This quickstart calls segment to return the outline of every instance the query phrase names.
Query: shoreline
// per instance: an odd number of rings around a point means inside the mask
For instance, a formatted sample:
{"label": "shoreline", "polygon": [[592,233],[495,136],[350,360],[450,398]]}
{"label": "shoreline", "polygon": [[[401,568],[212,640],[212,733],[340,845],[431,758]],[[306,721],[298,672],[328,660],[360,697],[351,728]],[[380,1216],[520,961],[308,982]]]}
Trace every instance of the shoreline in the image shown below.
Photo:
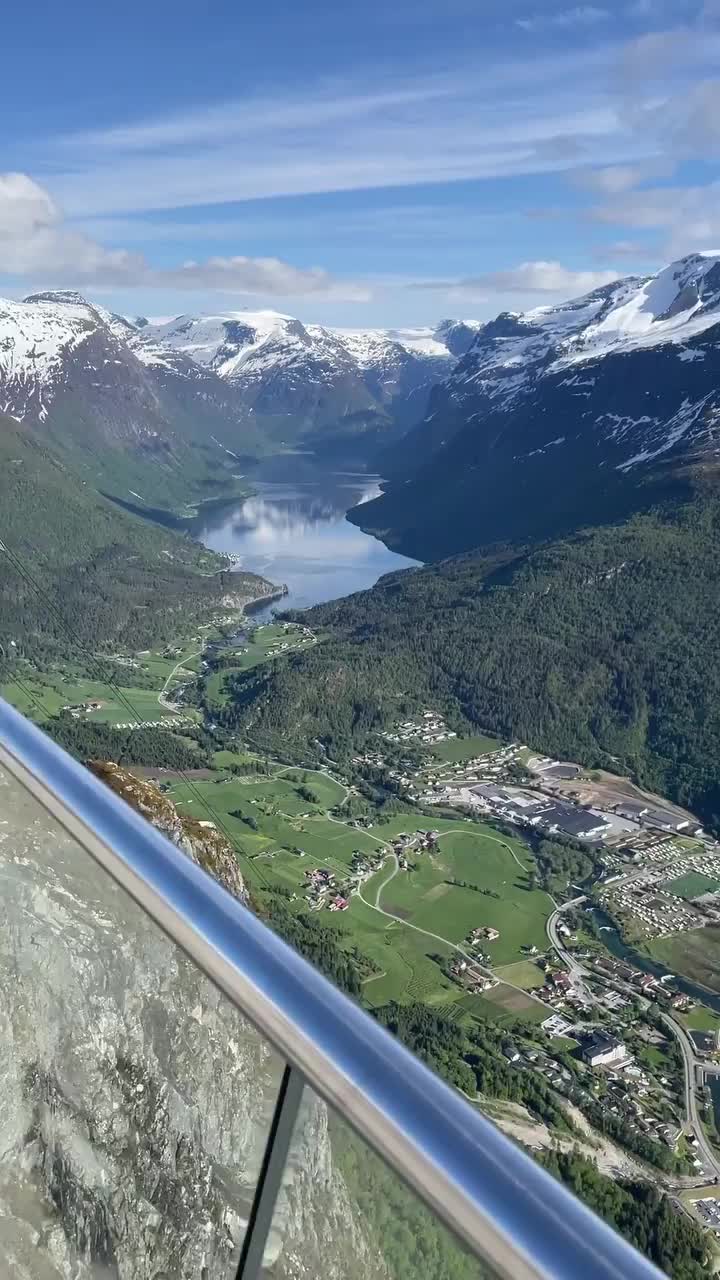
{"label": "shoreline", "polygon": [[251,598],[243,606],[243,614],[249,615],[258,608],[273,601],[282,599],[290,593],[287,584],[283,584],[277,587],[271,592],[261,596]]}

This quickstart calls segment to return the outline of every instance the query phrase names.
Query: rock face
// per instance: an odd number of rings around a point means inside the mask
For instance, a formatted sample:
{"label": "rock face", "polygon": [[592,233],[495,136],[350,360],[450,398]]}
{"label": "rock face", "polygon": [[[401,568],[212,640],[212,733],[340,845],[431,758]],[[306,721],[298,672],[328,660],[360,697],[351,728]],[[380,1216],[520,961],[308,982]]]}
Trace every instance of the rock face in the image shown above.
{"label": "rock face", "polygon": [[[186,958],[12,780],[0,775],[0,864],[3,888],[3,926],[0,932],[0,1247],[4,1275],[14,1280],[208,1280],[233,1274],[263,1153],[281,1069],[277,1056]],[[347,1249],[369,1279],[385,1275],[332,1159],[324,1107],[310,1101],[300,1125],[267,1256],[275,1276],[351,1277]],[[242,898],[245,888],[228,845],[212,831],[182,820],[156,790],[108,765],[94,770],[157,822],[180,846]]]}
{"label": "rock face", "polygon": [[232,846],[225,836],[208,822],[180,815],[170,800],[152,783],[136,777],[113,762],[92,761],[87,765],[93,773],[165,835],[195,862],[224,885],[233,895],[246,904],[249,900],[235,852]]}

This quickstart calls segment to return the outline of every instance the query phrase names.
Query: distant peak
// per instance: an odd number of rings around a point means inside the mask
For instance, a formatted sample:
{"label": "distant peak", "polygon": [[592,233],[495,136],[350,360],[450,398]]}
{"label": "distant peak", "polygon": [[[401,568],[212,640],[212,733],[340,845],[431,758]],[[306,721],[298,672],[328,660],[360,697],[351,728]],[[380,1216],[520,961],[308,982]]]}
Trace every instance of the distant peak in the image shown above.
{"label": "distant peak", "polygon": [[26,296],[23,300],[27,304],[47,302],[63,305],[72,305],[77,306],[90,307],[92,304],[78,292],[73,290],[51,290],[37,293]]}

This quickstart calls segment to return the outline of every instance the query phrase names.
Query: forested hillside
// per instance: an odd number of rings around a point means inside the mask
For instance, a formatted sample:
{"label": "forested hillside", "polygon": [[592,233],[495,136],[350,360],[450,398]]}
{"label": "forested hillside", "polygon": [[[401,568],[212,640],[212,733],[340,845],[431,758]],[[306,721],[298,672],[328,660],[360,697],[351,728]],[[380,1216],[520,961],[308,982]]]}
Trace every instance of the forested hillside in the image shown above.
{"label": "forested hillside", "polygon": [[218,608],[228,590],[246,599],[261,593],[254,575],[218,575],[222,561],[188,538],[166,532],[122,511],[68,471],[53,455],[8,418],[0,421],[0,620],[1,659],[25,656],[37,663],[78,658],[69,642],[67,627],[92,654],[100,647],[129,645],[137,649],[176,637],[180,620],[186,631],[197,619]]}
{"label": "forested hillside", "polygon": [[720,827],[720,646],[716,606],[720,595],[720,501],[709,497],[679,506],[669,504],[622,524],[588,531],[529,552],[464,556],[419,570],[388,576],[371,590],[312,610],[303,617],[322,638],[310,652],[233,678],[234,701],[224,713],[229,724],[242,724],[256,740],[317,751],[316,738],[334,759],[346,759],[375,732],[421,706],[441,707],[456,719],[593,766],[603,765],[635,774],[641,782],[696,810],[710,823]]}

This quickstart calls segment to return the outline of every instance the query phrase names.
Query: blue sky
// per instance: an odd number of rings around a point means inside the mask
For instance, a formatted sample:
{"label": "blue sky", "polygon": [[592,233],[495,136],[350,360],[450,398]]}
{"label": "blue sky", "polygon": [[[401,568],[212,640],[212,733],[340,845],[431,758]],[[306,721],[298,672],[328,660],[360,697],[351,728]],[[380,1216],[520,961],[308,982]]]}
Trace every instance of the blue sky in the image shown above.
{"label": "blue sky", "polygon": [[720,0],[364,0],[361,6],[321,0],[207,1],[128,0],[120,6],[40,0],[3,14],[2,139],[0,143],[0,289],[12,297],[40,287],[74,287],[127,313],[164,314],[271,306],[319,322],[352,326],[432,323],[443,315],[487,316],[580,293],[619,274],[646,273],[685,252],[720,245],[720,79]]}

